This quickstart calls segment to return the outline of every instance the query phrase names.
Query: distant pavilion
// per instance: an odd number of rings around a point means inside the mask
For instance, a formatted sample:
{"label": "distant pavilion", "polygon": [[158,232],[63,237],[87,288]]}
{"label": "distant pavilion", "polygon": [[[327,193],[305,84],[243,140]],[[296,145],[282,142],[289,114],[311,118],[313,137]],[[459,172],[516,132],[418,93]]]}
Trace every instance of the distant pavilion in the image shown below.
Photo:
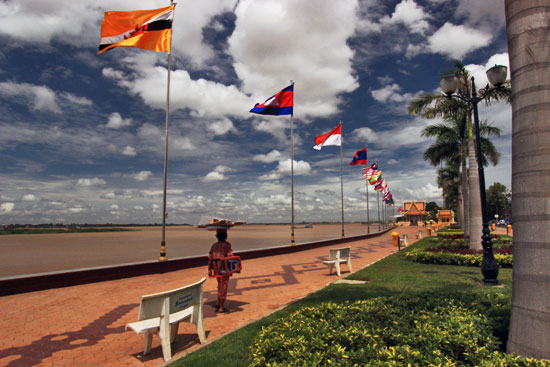
{"label": "distant pavilion", "polygon": [[437,216],[438,222],[438,224],[445,225],[453,224],[454,222],[454,212],[453,210],[441,209],[443,210],[438,210]]}
{"label": "distant pavilion", "polygon": [[404,221],[409,223],[410,226],[416,226],[425,224],[426,218],[430,214],[425,210],[426,206],[426,201],[417,201],[411,200],[413,201],[403,201],[403,207],[404,209],[402,214],[405,219]]}

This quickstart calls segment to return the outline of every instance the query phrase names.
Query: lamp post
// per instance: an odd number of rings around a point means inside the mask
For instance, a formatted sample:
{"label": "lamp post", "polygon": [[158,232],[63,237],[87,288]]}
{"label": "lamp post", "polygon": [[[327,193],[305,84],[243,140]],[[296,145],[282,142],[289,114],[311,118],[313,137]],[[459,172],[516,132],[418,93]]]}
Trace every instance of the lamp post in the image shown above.
{"label": "lamp post", "polygon": [[481,268],[484,282],[490,284],[499,284],[497,279],[498,275],[498,265],[495,260],[492,247],[493,247],[489,226],[489,219],[487,209],[484,170],[482,162],[479,121],[477,104],[488,96],[495,90],[499,89],[506,80],[507,72],[507,66],[495,65],[486,72],[489,81],[492,87],[488,85],[478,93],[476,90],[474,77],[471,77],[471,93],[466,94],[462,90],[458,89],[459,79],[454,75],[443,77],[440,81],[441,88],[444,94],[449,98],[456,98],[470,104],[473,112],[475,132],[476,151],[479,180],[482,217],[482,236],[483,258]]}

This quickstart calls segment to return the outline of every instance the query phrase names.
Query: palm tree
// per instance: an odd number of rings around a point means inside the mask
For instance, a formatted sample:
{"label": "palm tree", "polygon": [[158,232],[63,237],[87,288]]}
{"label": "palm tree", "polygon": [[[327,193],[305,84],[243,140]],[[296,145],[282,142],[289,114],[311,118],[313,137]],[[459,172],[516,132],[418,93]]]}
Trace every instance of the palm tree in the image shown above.
{"label": "palm tree", "polygon": [[548,206],[550,199],[550,162],[548,118],[550,114],[550,73],[548,69],[550,63],[548,23],[550,25],[550,0],[530,1],[505,0],[508,45],[512,83],[512,214],[514,229],[514,255],[513,292],[510,329],[507,347],[507,351],[530,357],[550,359],[550,314],[549,310],[550,296],[550,232]]}
{"label": "palm tree", "polygon": [[[458,198],[458,202],[462,202],[466,208],[470,208],[468,204],[468,199],[473,195],[469,195],[472,191],[467,185],[467,178],[466,157],[472,158],[474,150],[471,145],[473,141],[470,137],[470,131],[467,116],[464,111],[458,110],[455,114],[445,117],[444,122],[431,125],[424,128],[421,133],[422,137],[436,138],[435,142],[427,148],[424,154],[424,159],[428,161],[435,166],[439,165],[444,161],[461,168],[462,174],[461,181],[461,190],[458,192],[463,196]],[[481,140],[484,164],[490,162],[496,166],[500,155],[492,143],[485,136],[500,135],[501,130],[482,121],[480,125]],[[465,229],[465,233],[468,234],[469,224],[472,214],[465,211],[461,208],[458,208],[458,214],[460,223]],[[477,249],[481,249],[481,242],[475,239],[470,241],[470,247]],[[479,231],[481,234],[481,210],[479,207],[479,218],[475,217],[476,221],[479,221]],[[477,179],[477,165],[470,167],[470,171],[475,170],[475,176]],[[474,191],[479,199],[479,185]]]}
{"label": "palm tree", "polygon": [[[466,170],[465,161],[462,165],[462,188],[464,212],[464,223],[462,223],[465,234],[470,236],[470,247],[478,249],[481,249],[481,242],[482,224],[481,205],[479,189],[479,181],[475,151],[473,143],[472,118],[472,105],[461,100],[447,98],[445,95],[441,94],[421,94],[412,100],[408,107],[408,113],[416,115],[420,115],[425,118],[431,119],[436,118],[447,118],[460,113],[466,117],[468,124],[468,137],[469,141],[467,147],[463,152],[467,156],[470,169]],[[461,63],[457,61],[452,74],[456,75],[459,81],[459,89],[466,95],[470,95],[471,87],[471,79],[468,72]],[[497,100],[505,99],[509,101],[510,90],[506,87],[498,89],[496,89],[486,98],[487,103]],[[484,164],[488,161],[483,160]],[[451,72],[446,72],[447,75]]]}
{"label": "palm tree", "polygon": [[459,215],[459,221],[462,222],[461,214],[457,211],[461,193],[459,189],[460,166],[453,162],[447,161],[446,165],[438,170],[437,182],[443,193],[444,203],[444,207],[452,210]]}

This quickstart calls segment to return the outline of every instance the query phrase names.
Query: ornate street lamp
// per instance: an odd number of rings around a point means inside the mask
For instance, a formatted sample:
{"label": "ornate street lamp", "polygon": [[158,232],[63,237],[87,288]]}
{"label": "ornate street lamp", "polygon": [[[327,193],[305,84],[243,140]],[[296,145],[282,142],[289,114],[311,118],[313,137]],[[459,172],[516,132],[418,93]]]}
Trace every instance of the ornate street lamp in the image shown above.
{"label": "ornate street lamp", "polygon": [[482,236],[483,258],[481,268],[485,283],[494,284],[499,284],[497,279],[498,275],[498,265],[495,260],[492,247],[493,247],[489,226],[489,221],[487,209],[484,170],[482,162],[479,122],[477,103],[489,96],[492,91],[499,89],[506,80],[507,72],[507,66],[495,65],[486,72],[489,82],[492,86],[488,85],[477,93],[474,78],[475,77],[471,77],[471,93],[466,94],[458,88],[459,81],[457,77],[453,75],[444,77],[440,81],[440,85],[443,92],[448,98],[456,98],[472,105],[475,130],[476,151],[479,179],[482,216],[483,223],[482,230]]}

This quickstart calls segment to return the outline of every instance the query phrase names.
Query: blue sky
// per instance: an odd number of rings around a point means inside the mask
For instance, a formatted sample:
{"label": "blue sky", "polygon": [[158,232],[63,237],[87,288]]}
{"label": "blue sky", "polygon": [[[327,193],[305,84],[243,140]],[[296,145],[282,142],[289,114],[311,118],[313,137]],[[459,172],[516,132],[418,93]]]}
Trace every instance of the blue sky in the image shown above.
{"label": "blue sky", "polygon": [[[366,220],[365,186],[360,167],[347,165],[356,151],[368,144],[369,161],[377,160],[398,206],[405,200],[443,201],[436,183],[436,170],[421,158],[430,141],[420,137],[421,128],[434,122],[407,115],[407,103],[419,92],[437,92],[440,74],[459,58],[476,78],[479,89],[486,84],[485,70],[496,63],[508,65],[503,2],[468,0],[346,0],[332,1],[270,0],[207,0],[182,2],[176,6],[172,42],[171,106],[168,181],[168,223],[197,223],[204,214],[254,222],[290,222],[290,119],[286,116],[258,116],[247,112],[255,105],[295,81],[294,135],[295,149],[295,221],[340,221],[340,159],[338,146],[315,151],[313,138],[329,131],[343,120],[345,220]],[[161,223],[162,202],[167,54],[120,47],[97,56],[100,25],[105,11],[148,9],[169,6],[169,1],[135,0],[8,0],[0,3],[0,122],[0,223]],[[502,154],[499,166],[486,168],[487,185],[497,181],[511,187],[511,107],[504,104],[489,106],[480,105],[480,117],[503,129],[503,135],[492,140]],[[376,196],[370,191],[371,218],[376,218]]]}

